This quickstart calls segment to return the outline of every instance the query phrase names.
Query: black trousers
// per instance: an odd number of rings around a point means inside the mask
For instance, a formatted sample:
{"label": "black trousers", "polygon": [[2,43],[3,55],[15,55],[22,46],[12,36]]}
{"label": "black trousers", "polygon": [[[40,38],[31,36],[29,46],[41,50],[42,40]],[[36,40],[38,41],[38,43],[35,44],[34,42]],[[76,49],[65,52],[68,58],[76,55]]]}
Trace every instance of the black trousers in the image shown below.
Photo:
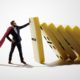
{"label": "black trousers", "polygon": [[22,51],[22,47],[20,42],[16,43],[12,43],[11,45],[11,49],[9,55],[9,61],[13,60],[12,59],[12,57],[15,47],[17,46],[18,49],[21,62],[24,61],[23,58]]}

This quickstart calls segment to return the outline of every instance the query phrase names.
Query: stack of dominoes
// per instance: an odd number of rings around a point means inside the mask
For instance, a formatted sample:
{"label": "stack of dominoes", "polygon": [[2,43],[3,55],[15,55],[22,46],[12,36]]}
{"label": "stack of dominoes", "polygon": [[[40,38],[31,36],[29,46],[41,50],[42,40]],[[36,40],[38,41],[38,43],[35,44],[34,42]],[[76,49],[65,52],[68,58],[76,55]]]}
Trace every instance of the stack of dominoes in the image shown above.
{"label": "stack of dominoes", "polygon": [[[75,25],[72,29],[69,25],[64,28],[62,25],[60,25],[57,27],[52,23],[48,25],[46,23],[40,24],[38,17],[33,17],[35,18],[30,18],[31,22],[31,32],[33,47],[34,52],[35,60],[42,64],[45,63],[44,51],[43,48],[42,37],[43,34],[43,36],[49,45],[55,53],[59,60],[59,61],[63,62],[67,62],[65,61],[72,63],[76,63],[76,62],[80,63],[80,28],[76,26]],[[42,33],[42,35],[40,34]]]}

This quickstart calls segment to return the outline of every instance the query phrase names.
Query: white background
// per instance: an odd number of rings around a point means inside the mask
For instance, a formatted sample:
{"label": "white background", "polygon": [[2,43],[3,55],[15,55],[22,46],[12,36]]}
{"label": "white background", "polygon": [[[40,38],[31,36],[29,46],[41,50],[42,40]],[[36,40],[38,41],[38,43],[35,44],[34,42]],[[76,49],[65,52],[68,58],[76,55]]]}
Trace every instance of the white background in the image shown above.
{"label": "white background", "polygon": [[[67,25],[71,25],[69,26],[74,27],[76,25],[80,26],[80,0],[0,0],[0,38],[2,37],[6,30],[10,25],[10,21],[13,20],[15,20],[16,21],[18,25],[22,25],[28,22],[30,17],[33,17],[38,16],[40,20],[40,23],[47,22],[45,23],[49,23],[48,24],[52,22],[53,23],[57,26],[61,24],[65,27]],[[79,65],[75,65],[71,66],[70,65],[68,66],[50,67],[43,67],[25,68],[19,68],[3,66],[0,66],[0,79],[3,80],[37,80],[56,80],[80,80],[80,75],[79,77],[80,72]],[[25,27],[27,28],[21,30],[22,42],[22,44],[23,54],[26,62],[32,65],[37,66],[42,66],[34,61],[34,55],[32,47],[31,35],[30,30],[30,26]],[[8,57],[10,49],[10,42],[6,39],[5,43],[3,45],[0,49],[0,64],[7,64],[8,60]],[[44,39],[43,40],[44,44],[44,48],[46,63],[49,63],[54,61],[57,60],[57,59],[54,52],[52,51]],[[13,55],[13,59],[12,62],[15,63],[20,63],[19,57],[17,49],[16,48]]]}

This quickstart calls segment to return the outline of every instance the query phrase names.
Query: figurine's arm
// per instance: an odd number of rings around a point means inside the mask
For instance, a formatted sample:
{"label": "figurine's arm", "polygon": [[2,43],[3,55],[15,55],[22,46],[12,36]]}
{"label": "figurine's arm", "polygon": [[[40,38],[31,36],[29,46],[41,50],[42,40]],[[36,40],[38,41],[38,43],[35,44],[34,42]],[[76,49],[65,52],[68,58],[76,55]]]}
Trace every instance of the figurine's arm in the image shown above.
{"label": "figurine's arm", "polygon": [[21,29],[26,27],[31,23],[27,23],[21,26],[16,26],[19,27],[19,29]]}
{"label": "figurine's arm", "polygon": [[8,35],[7,38],[11,43],[12,41],[12,40]]}

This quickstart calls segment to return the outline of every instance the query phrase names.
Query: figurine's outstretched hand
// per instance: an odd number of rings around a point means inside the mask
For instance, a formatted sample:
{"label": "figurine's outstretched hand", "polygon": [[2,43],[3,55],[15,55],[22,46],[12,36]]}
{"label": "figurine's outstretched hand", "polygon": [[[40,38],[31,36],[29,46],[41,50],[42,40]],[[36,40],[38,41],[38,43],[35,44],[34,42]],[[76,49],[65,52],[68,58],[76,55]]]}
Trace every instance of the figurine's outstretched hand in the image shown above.
{"label": "figurine's outstretched hand", "polygon": [[29,19],[29,25],[31,22],[30,17]]}

